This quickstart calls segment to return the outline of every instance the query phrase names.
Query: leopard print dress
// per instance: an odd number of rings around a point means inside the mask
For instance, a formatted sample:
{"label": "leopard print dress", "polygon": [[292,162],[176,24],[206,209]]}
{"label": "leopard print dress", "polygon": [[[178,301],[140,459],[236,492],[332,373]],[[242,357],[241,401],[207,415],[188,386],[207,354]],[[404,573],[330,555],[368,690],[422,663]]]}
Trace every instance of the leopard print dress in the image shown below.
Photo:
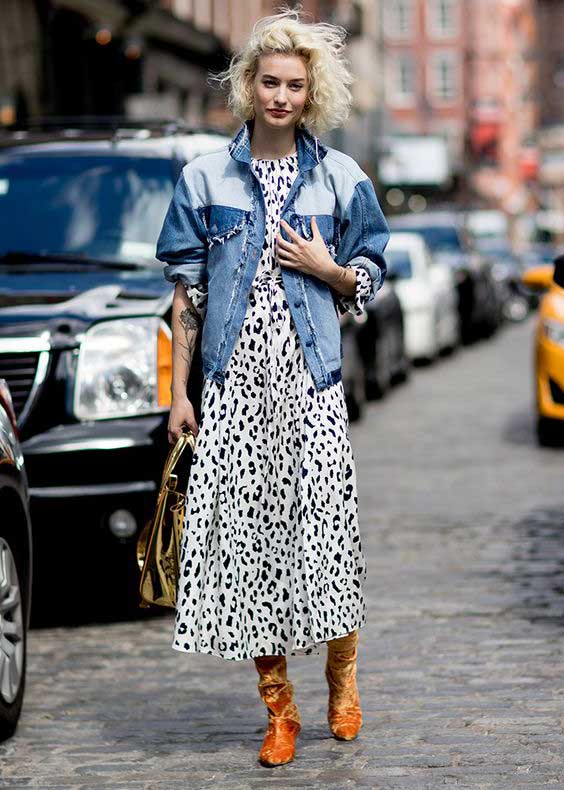
{"label": "leopard print dress", "polygon": [[[181,549],[181,568],[172,647],[178,651],[207,653],[226,659],[242,660],[265,655],[319,655],[319,645],[366,625],[366,606],[362,588],[366,577],[366,564],[359,533],[355,463],[348,434],[349,424],[342,381],[317,392],[303,355],[284,290],[280,267],[275,258],[275,238],[279,228],[280,212],[298,170],[296,153],[277,160],[252,159],[251,164],[262,185],[267,211],[266,234],[242,329],[229,361],[223,384],[205,378],[199,429],[189,474],[188,497]],[[341,310],[359,314],[370,291],[370,280],[365,270],[357,268],[356,295],[336,301]],[[207,285],[203,283],[186,289],[202,317],[206,310]]]}

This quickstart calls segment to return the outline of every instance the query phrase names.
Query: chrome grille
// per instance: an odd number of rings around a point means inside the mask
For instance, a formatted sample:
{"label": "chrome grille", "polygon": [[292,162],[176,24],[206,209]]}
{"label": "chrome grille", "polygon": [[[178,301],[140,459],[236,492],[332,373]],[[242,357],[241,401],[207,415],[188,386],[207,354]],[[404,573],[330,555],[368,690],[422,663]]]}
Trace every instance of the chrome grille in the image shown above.
{"label": "chrome grille", "polygon": [[40,353],[0,353],[0,377],[5,379],[9,387],[16,415],[19,420],[30,395],[36,376]]}
{"label": "chrome grille", "polygon": [[22,426],[31,410],[47,373],[50,347],[49,336],[47,332],[39,336],[19,338],[7,337],[0,337],[0,378],[5,379],[9,387],[17,419],[18,425]]}

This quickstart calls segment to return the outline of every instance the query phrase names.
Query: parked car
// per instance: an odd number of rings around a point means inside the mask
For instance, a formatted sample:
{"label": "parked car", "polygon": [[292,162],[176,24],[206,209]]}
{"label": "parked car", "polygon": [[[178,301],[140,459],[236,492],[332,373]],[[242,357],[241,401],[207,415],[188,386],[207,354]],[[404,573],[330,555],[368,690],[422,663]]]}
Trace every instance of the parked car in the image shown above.
{"label": "parked car", "polygon": [[389,225],[393,231],[418,233],[423,236],[435,260],[443,261],[453,268],[457,283],[461,338],[464,343],[493,334],[502,321],[502,309],[492,271],[492,264],[473,248],[463,228],[462,219],[454,212],[428,211],[422,214],[399,215],[389,218]]}
{"label": "parked car", "polygon": [[354,316],[351,312],[340,316],[343,354],[342,375],[350,422],[361,419],[364,402],[379,399],[385,396],[392,385],[405,380],[409,373],[409,362],[405,354],[403,316],[400,303],[393,289],[386,281],[373,301],[369,302],[361,316]]}
{"label": "parked car", "polygon": [[514,253],[506,237],[484,236],[475,238],[474,242],[478,250],[492,262],[492,273],[498,288],[504,319],[513,322],[521,322],[527,318],[531,310],[537,306],[537,300],[523,285],[522,276],[525,266],[521,257]]}
{"label": "parked car", "polygon": [[27,635],[30,620],[33,565],[32,554],[32,539],[27,478],[11,395],[5,380],[0,379],[0,611],[0,742],[13,735],[17,727],[23,702],[25,686]]}
{"label": "parked car", "polygon": [[[113,616],[138,609],[138,568],[135,553],[137,535],[151,516],[168,446],[166,429],[170,401],[171,351],[170,317],[173,291],[154,255],[157,236],[183,164],[205,150],[225,145],[231,138],[215,132],[157,123],[146,125],[121,121],[83,130],[74,123],[72,137],[62,128],[33,128],[0,138],[0,214],[3,220],[0,236],[0,375],[10,383],[29,478],[36,561],[37,608],[43,619],[84,618],[105,609]],[[198,415],[203,378],[199,348],[190,372],[189,393]]]}
{"label": "parked car", "polygon": [[553,266],[542,266],[527,270],[523,276],[524,283],[530,288],[546,292],[541,301],[535,339],[535,382],[537,421],[537,435],[540,445],[549,446],[563,443],[564,439],[564,254],[556,258]]}
{"label": "parked car", "polygon": [[452,268],[440,260],[434,262],[423,236],[415,233],[392,232],[385,255],[388,266],[388,279],[393,285],[399,298],[404,318],[406,356],[415,361],[433,361],[441,351],[453,350],[460,342],[460,326],[458,310],[458,296],[455,277]]}

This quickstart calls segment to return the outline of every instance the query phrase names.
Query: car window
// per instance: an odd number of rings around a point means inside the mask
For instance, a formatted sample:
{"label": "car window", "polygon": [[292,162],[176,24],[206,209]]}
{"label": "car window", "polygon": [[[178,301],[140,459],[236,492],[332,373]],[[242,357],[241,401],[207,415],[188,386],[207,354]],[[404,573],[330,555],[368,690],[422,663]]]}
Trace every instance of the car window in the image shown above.
{"label": "car window", "polygon": [[166,159],[126,157],[52,155],[24,157],[16,155],[0,157],[0,214],[2,221],[0,236],[0,255],[10,251],[77,254],[96,259],[142,262],[154,261],[155,245],[174,187],[171,163]]}
{"label": "car window", "polygon": [[395,250],[386,250],[385,257],[388,268],[388,272],[397,279],[408,279],[412,277],[412,262],[408,251],[399,249]]}

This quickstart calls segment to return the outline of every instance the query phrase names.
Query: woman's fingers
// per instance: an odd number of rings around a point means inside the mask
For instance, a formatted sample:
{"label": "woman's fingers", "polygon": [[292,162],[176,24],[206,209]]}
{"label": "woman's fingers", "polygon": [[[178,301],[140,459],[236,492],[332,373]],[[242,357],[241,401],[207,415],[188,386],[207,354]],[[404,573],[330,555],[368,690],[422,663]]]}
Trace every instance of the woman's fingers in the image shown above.
{"label": "woman's fingers", "polygon": [[296,248],[293,242],[289,242],[283,239],[280,233],[277,234],[276,241],[279,249],[283,249],[287,251],[290,251]]}
{"label": "woman's fingers", "polygon": [[313,237],[317,236],[321,236],[317,223],[317,219],[315,215],[312,215],[311,222],[311,228]]}
{"label": "woman's fingers", "polygon": [[294,241],[289,242],[282,238],[281,233],[278,233],[275,239],[276,252],[281,259],[285,261],[291,261],[298,262],[300,255],[303,255],[305,249],[303,245],[306,240],[297,234],[288,224],[281,220],[285,225],[293,240]]}
{"label": "woman's fingers", "polygon": [[[168,429],[168,439],[169,443],[173,444],[179,439],[183,432],[183,428],[177,428],[173,429]],[[198,432],[198,428],[195,422],[191,425],[186,425],[191,431],[196,438]]]}
{"label": "woman's fingers", "polygon": [[188,428],[196,438],[198,431],[198,426],[192,406],[188,401],[179,408],[174,403],[171,412],[168,425],[168,440],[171,444],[177,441],[185,428]]}
{"label": "woman's fingers", "polygon": [[295,250],[297,244],[305,240],[291,229],[289,225],[288,226],[293,234],[294,241],[287,241],[282,235],[279,230],[276,236],[276,241],[282,246],[289,250]]}
{"label": "woman's fingers", "polygon": [[169,425],[168,432],[169,442],[175,442],[179,437],[182,431],[181,426],[173,425]]}
{"label": "woman's fingers", "polygon": [[[285,220],[281,219],[280,224],[284,226],[284,228],[292,240],[296,242],[301,242],[304,240]],[[292,243],[284,240],[281,236],[281,234],[279,234],[283,244],[291,246]]]}
{"label": "woman's fingers", "polygon": [[194,435],[196,437],[198,433],[198,426],[196,422],[195,418],[191,417],[193,418],[187,420],[187,426]]}
{"label": "woman's fingers", "polygon": [[287,250],[278,249],[277,252],[278,258],[285,261],[293,261],[297,262],[297,260],[293,253],[286,251]]}

